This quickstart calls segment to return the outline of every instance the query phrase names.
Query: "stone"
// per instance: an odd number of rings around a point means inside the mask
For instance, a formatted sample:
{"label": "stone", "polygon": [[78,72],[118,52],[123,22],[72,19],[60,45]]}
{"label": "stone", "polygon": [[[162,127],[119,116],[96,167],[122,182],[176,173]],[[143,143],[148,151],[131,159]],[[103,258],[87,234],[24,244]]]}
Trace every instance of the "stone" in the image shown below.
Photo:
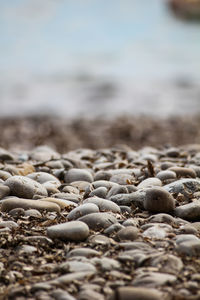
{"label": "stone", "polygon": [[108,191],[107,188],[103,187],[98,187],[100,188],[97,188],[90,192],[89,197],[97,196],[97,197],[105,199]]}
{"label": "stone", "polygon": [[110,235],[117,232],[121,229],[125,227],[119,223],[114,223],[116,224],[113,224],[108,227],[104,230],[104,233]]}
{"label": "stone", "polygon": [[9,178],[5,181],[5,185],[9,187],[10,189],[10,194],[19,197],[24,198],[28,198],[32,199],[34,195],[47,196],[47,192],[45,188],[39,183],[27,177],[23,176],[17,176],[17,175]]}
{"label": "stone", "polygon": [[85,289],[79,293],[78,298],[80,300],[105,300],[104,296],[101,294],[93,290],[87,289]]}
{"label": "stone", "polygon": [[111,214],[107,213],[92,213],[88,215],[86,215],[78,219],[79,220],[85,223],[89,226],[90,229],[95,230],[99,230],[104,229],[115,223],[117,223],[117,219]]}
{"label": "stone", "polygon": [[161,253],[161,254],[154,256],[151,258],[150,256],[150,265],[153,267],[157,267],[159,272],[164,273],[178,275],[181,271],[183,268],[183,264],[182,260],[178,257],[171,254],[167,254]]}
{"label": "stone", "polygon": [[51,211],[60,212],[60,208],[57,204],[45,201],[35,200],[26,199],[18,198],[9,198],[7,199],[2,201],[1,211],[4,212],[8,212],[13,209],[17,208],[30,209],[36,209],[40,211]]}
{"label": "stone", "polygon": [[157,178],[164,182],[170,180],[175,180],[176,178],[176,173],[174,171],[167,169],[169,170],[163,170],[157,173],[156,176]]}
{"label": "stone", "polygon": [[196,178],[196,172],[191,168],[185,167],[181,167],[173,166],[175,167],[171,167],[168,169],[176,173],[177,177],[187,177]]}
{"label": "stone", "polygon": [[52,299],[59,300],[76,300],[76,298],[75,298],[66,291],[61,289],[55,289],[49,294],[54,298]]}
{"label": "stone", "polygon": [[83,204],[77,207],[70,211],[71,212],[67,215],[67,219],[70,220],[75,220],[81,217],[92,213],[96,213],[99,212],[99,209],[97,205],[93,203],[87,203]]}
{"label": "stone", "polygon": [[93,249],[87,248],[76,248],[72,250],[68,253],[67,254],[67,258],[76,257],[82,256],[88,258],[90,258],[96,256],[100,256],[100,253],[97,251]]}
{"label": "stone", "polygon": [[179,206],[180,207],[175,208],[174,212],[175,216],[191,221],[199,220],[200,216],[200,200],[197,200],[197,201],[183,205]]}
{"label": "stone", "polygon": [[35,148],[33,150],[30,154],[31,159],[38,161],[42,161],[44,162],[55,159],[60,159],[60,155],[58,153],[48,146],[43,145]]}
{"label": "stone", "polygon": [[130,286],[125,286],[127,287],[120,287],[115,290],[109,300],[158,300],[163,299],[163,293],[155,289],[151,289],[142,287],[138,287],[138,288]]}
{"label": "stone", "polygon": [[139,189],[150,187],[155,186],[162,186],[162,183],[160,179],[155,177],[150,177],[146,179],[141,182],[137,187]]}
{"label": "stone", "polygon": [[156,239],[162,239],[166,238],[169,233],[173,231],[172,227],[170,225],[166,224],[158,224],[160,223],[153,225],[144,231],[142,235],[145,237]]}
{"label": "stone", "polygon": [[96,257],[92,259],[92,263],[93,263],[99,268],[103,271],[109,271],[116,270],[120,270],[121,264],[116,260],[111,258],[105,257],[100,258]]}
{"label": "stone", "polygon": [[177,278],[175,275],[157,272],[142,272],[135,276],[135,277],[131,284],[134,286],[139,286],[139,287],[143,286],[151,288],[162,286],[170,283],[170,284],[174,283],[177,279]]}
{"label": "stone", "polygon": [[41,218],[42,216],[42,215],[38,210],[34,209],[28,209],[30,210],[26,210],[24,213],[25,216],[37,218]]}
{"label": "stone", "polygon": [[174,218],[171,215],[163,213],[161,213],[159,214],[153,215],[148,218],[148,222],[153,223],[163,223],[172,224],[176,222]]}
{"label": "stone", "polygon": [[200,190],[200,180],[198,179],[185,178],[173,182],[162,187],[166,190],[171,193],[175,193],[178,194],[180,193],[188,197],[188,194],[192,194]]}
{"label": "stone", "polygon": [[61,276],[46,282],[48,283],[48,284],[57,286],[60,285],[66,285],[74,282],[75,281],[79,281],[91,278],[94,274],[94,272],[89,271],[86,271],[82,272],[77,272],[64,275]]}
{"label": "stone", "polygon": [[74,202],[70,201],[56,198],[51,197],[48,197],[40,199],[40,201],[46,201],[44,202],[48,201],[47,202],[55,203],[60,206],[61,209],[68,209],[72,207],[76,207],[78,205]]}
{"label": "stone", "polygon": [[10,193],[10,188],[9,187],[2,184],[0,184],[0,200],[9,195]]}
{"label": "stone", "polygon": [[13,155],[11,153],[4,149],[0,147],[0,161],[5,161],[14,160],[15,159]]}
{"label": "stone", "polygon": [[0,170],[0,179],[2,179],[4,181],[13,176],[8,172],[3,170]]}
{"label": "stone", "polygon": [[96,272],[96,268],[93,264],[88,261],[84,262],[76,260],[71,260],[73,261],[68,261],[61,264],[56,268],[63,273],[68,273],[88,271]]}
{"label": "stone", "polygon": [[173,197],[171,196],[169,192],[160,187],[152,187],[154,188],[150,188],[146,189],[146,193],[144,199],[144,208],[149,211],[151,212],[160,213],[167,213],[173,211],[175,207],[175,201]]}
{"label": "stone", "polygon": [[177,252],[180,254],[182,254],[193,257],[198,256],[199,258],[200,254],[200,239],[196,239],[198,240],[190,240],[182,242],[177,245]]}
{"label": "stone", "polygon": [[120,185],[126,185],[133,181],[134,181],[134,176],[130,174],[124,173],[126,174],[121,173],[123,174],[115,174],[111,176],[110,181],[116,183]]}
{"label": "stone", "polygon": [[59,180],[54,176],[53,175],[46,172],[34,172],[28,175],[27,176],[27,177],[32,179],[40,183],[41,184],[43,184],[47,182],[51,182],[55,184],[57,188],[58,187],[61,185],[61,184]]}
{"label": "stone", "polygon": [[88,236],[89,234],[89,230],[88,226],[84,223],[80,221],[70,221],[72,222],[68,222],[51,226],[47,228],[47,236],[53,239],[60,239],[66,241],[73,241],[78,242],[76,241],[81,241],[85,240]]}
{"label": "stone", "polygon": [[115,213],[120,213],[120,209],[119,206],[111,201],[97,197],[90,197],[92,198],[88,198],[82,203],[91,203],[95,204],[100,208],[98,209],[102,212],[111,211]]}
{"label": "stone", "polygon": [[93,177],[91,173],[87,170],[83,169],[73,168],[69,170],[65,173],[65,178],[64,178],[66,183],[69,183],[77,181],[82,181],[91,182],[93,181]]}
{"label": "stone", "polygon": [[128,240],[131,241],[135,241],[133,240],[137,239],[138,235],[138,229],[136,227],[132,226],[128,226],[126,227],[121,229],[117,232],[116,236],[117,240],[122,241]]}
{"label": "stone", "polygon": [[6,228],[6,227],[10,229],[14,229],[20,226],[15,222],[13,221],[0,221],[0,228]]}

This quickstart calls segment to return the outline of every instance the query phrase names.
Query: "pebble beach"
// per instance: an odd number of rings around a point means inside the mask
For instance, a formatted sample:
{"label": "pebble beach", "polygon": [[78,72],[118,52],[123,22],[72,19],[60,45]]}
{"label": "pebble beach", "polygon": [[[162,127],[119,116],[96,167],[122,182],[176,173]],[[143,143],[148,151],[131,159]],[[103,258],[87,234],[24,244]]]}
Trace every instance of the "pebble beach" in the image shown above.
{"label": "pebble beach", "polygon": [[183,146],[142,147],[136,150],[128,145],[121,145],[97,149],[81,148],[60,153],[49,146],[39,146],[25,151],[0,149],[0,299],[63,299],[70,300],[77,299],[84,300],[101,299],[117,300],[178,299],[200,299],[199,283],[200,279],[200,144],[188,144]]}

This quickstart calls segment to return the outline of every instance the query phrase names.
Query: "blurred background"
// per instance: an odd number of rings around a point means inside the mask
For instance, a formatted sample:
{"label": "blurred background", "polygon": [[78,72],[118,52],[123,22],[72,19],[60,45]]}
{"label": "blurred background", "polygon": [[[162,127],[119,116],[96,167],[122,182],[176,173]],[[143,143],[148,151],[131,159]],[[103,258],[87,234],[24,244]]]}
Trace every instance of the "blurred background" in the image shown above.
{"label": "blurred background", "polygon": [[[200,17],[200,0],[109,0],[18,0],[6,1],[0,0],[0,113],[1,145],[12,146],[23,140],[26,145],[39,144],[51,140],[62,150],[79,146],[105,146],[110,144],[91,140],[95,137],[105,139],[109,126],[112,137],[115,130],[115,141],[126,142],[134,141],[136,147],[141,144],[177,143],[180,132],[176,135],[171,132],[177,128],[187,133],[179,142],[199,142],[200,84]],[[63,139],[58,132],[63,131],[65,137],[71,129],[70,140],[79,132],[77,141],[71,144],[54,140],[56,135]],[[83,136],[82,129],[91,135],[82,144],[78,141]],[[133,139],[139,134],[138,140]],[[165,126],[161,130],[159,126]]]}

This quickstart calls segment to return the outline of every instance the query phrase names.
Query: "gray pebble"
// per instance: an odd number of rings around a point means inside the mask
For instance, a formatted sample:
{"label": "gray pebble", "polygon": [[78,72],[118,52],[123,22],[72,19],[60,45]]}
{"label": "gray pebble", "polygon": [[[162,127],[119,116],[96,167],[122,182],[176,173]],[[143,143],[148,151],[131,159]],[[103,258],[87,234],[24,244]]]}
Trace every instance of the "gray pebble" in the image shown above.
{"label": "gray pebble", "polygon": [[87,215],[91,213],[94,213],[99,212],[99,209],[97,205],[93,203],[87,203],[83,204],[77,207],[72,210],[71,211],[67,216],[67,219],[70,220],[74,220],[79,218],[85,215]]}
{"label": "gray pebble", "polygon": [[23,176],[14,176],[9,178],[5,181],[5,185],[9,187],[11,195],[17,196],[23,198],[28,198],[32,199],[34,195],[48,196],[46,189],[39,183],[34,180],[31,179]]}
{"label": "gray pebble", "polygon": [[93,197],[89,198],[88,197],[85,201],[84,199],[84,203],[92,203],[96,204],[99,208],[99,210],[103,212],[107,211],[111,211],[115,213],[120,213],[120,209],[119,206],[111,201],[97,197]]}
{"label": "gray pebble", "polygon": [[72,221],[70,222],[64,223],[56,225],[51,226],[47,228],[47,234],[50,238],[55,239],[61,239],[67,241],[73,241],[78,242],[76,241],[81,241],[85,240],[88,236],[89,234],[89,230],[88,226],[84,223],[80,221]]}
{"label": "gray pebble", "polygon": [[125,241],[127,240],[132,241],[136,239],[137,239],[138,235],[138,229],[136,227],[132,226],[128,226],[126,227],[121,229],[117,232],[116,236],[117,240],[121,241]]}
{"label": "gray pebble", "polygon": [[114,292],[109,300],[131,300],[135,299],[136,300],[158,300],[163,299],[163,293],[155,289],[151,289],[142,287],[138,287],[138,288],[130,286],[125,286],[127,287],[120,287]]}
{"label": "gray pebble", "polygon": [[0,200],[9,195],[10,193],[10,188],[9,187],[2,184],[0,184]]}
{"label": "gray pebble", "polygon": [[91,214],[84,216],[78,219],[81,221],[85,223],[89,226],[90,229],[95,230],[100,230],[108,227],[112,224],[117,223],[117,219],[112,215],[108,213],[91,213]]}
{"label": "gray pebble", "polygon": [[69,170],[65,173],[65,181],[66,183],[70,183],[76,181],[82,181],[91,182],[93,181],[93,177],[91,173],[88,171],[84,169],[79,169],[73,168]]}
{"label": "gray pebble", "polygon": [[67,258],[76,257],[82,256],[88,258],[96,256],[100,256],[100,253],[97,251],[93,249],[87,248],[76,248],[67,253]]}
{"label": "gray pebble", "polygon": [[175,208],[174,212],[175,216],[180,217],[180,218],[192,221],[198,220],[200,217],[200,200],[197,200],[197,201],[183,205],[179,206],[180,207]]}

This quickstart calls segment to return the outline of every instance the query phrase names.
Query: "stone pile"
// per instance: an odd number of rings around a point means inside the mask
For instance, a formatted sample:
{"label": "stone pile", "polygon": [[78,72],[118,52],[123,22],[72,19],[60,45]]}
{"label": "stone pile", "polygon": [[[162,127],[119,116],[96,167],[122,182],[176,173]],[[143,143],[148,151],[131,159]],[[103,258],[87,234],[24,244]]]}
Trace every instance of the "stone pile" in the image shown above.
{"label": "stone pile", "polygon": [[0,148],[0,299],[74,299],[87,300],[105,299],[120,300],[139,299],[143,300],[170,299],[200,299],[200,145],[189,145],[182,147],[157,149],[150,147],[143,148],[137,152],[127,146],[122,145],[111,148],[98,150],[79,149],[61,155],[47,146],[40,146],[29,152],[13,153]]}

